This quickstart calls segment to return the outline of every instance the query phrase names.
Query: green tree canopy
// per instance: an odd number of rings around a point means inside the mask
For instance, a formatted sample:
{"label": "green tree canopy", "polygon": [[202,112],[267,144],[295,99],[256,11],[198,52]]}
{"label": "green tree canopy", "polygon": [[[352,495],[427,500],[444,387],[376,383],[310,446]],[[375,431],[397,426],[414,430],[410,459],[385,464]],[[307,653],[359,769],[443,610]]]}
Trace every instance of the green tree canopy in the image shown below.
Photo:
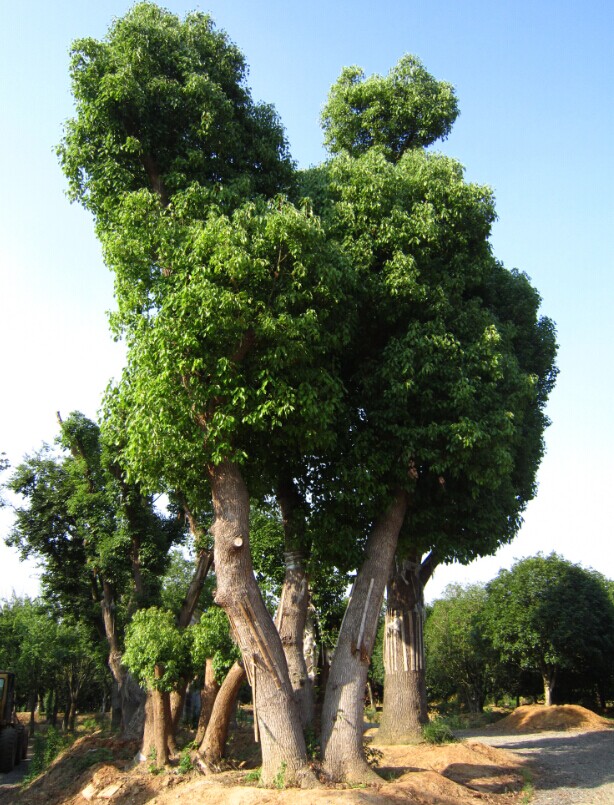
{"label": "green tree canopy", "polygon": [[240,653],[230,634],[230,628],[227,616],[221,608],[216,606],[211,606],[201,617],[198,623],[190,627],[190,632],[192,659],[195,670],[200,671],[204,670],[206,659],[212,659],[214,672],[217,682],[221,684],[225,676],[236,661],[240,660]]}
{"label": "green tree canopy", "polygon": [[523,669],[538,671],[542,675],[547,705],[551,703],[551,697],[560,669],[607,669],[614,652],[614,612],[603,577],[594,571],[582,568],[553,553],[546,557],[540,554],[517,562],[510,570],[503,570],[487,587],[488,594],[485,609],[485,625],[493,645],[499,652],[502,660],[515,662]]}
{"label": "green tree canopy", "polygon": [[[123,378],[107,395],[105,431],[128,478],[149,491],[182,492],[193,510],[204,512],[209,491],[213,501],[217,600],[224,605],[244,653],[275,653],[276,659],[258,687],[264,708],[286,700],[282,647],[255,586],[248,552],[249,498],[262,500],[287,482],[296,487],[309,523],[290,537],[345,572],[359,566],[365,536],[394,498],[399,513],[411,499],[412,526],[428,548],[437,544],[447,556],[469,556],[492,523],[508,537],[520,517],[519,485],[532,492],[535,458],[541,454],[542,409],[553,359],[552,327],[544,326],[542,341],[530,284],[520,314],[499,302],[500,269],[487,242],[495,215],[491,190],[467,182],[458,162],[424,149],[447,134],[458,112],[452,87],[432,78],[414,57],[405,57],[385,79],[347,70],[332,91],[324,117],[327,140],[335,156],[323,166],[293,177],[275,114],[251,104],[241,54],[200,14],[184,21],[143,2],[113,25],[104,41],[82,40],[74,49],[72,75],[77,115],[67,126],[60,153],[73,196],[93,212],[106,261],[115,276],[117,308],[112,317],[114,332],[128,342],[128,362]],[[295,727],[291,743],[264,761],[266,779],[282,761],[297,771],[305,756]],[[491,495],[498,503],[472,532],[472,501]],[[448,526],[460,499],[465,507],[464,534]],[[382,580],[370,603],[377,619]],[[435,518],[429,514],[432,500],[441,502]],[[518,277],[509,295],[522,296]]]}
{"label": "green tree canopy", "polygon": [[189,189],[193,182],[212,189],[217,185],[237,185],[241,197],[255,193],[271,194],[288,185],[292,173],[282,129],[272,106],[253,103],[245,82],[247,70],[242,54],[204,13],[189,14],[184,21],[152,3],[137,3],[124,17],[117,19],[104,40],[82,39],[75,42],[71,54],[71,75],[78,114],[67,123],[65,140],[58,150],[72,193],[100,219],[112,212],[119,195],[148,186],[165,202],[176,192]]}
{"label": "green tree canopy", "polygon": [[[173,613],[156,606],[136,612],[126,630],[126,649],[122,658],[124,663],[140,682],[150,690],[172,691],[180,680],[191,667],[189,638],[186,633],[177,627]],[[156,673],[156,666],[160,672]]]}
{"label": "green tree canopy", "polygon": [[498,658],[483,630],[481,619],[486,599],[486,589],[481,585],[450,585],[446,589],[442,598],[434,602],[427,617],[425,633],[427,664],[427,683],[432,695],[446,699],[456,694],[472,713],[481,711],[488,695],[492,693]]}
{"label": "green tree canopy", "polygon": [[382,148],[387,157],[396,161],[409,149],[426,147],[437,140],[447,137],[458,114],[457,100],[452,85],[433,78],[415,56],[405,55],[386,76],[374,75],[367,78],[360,67],[346,67],[331,90],[322,115],[326,144],[333,154],[346,151],[355,157],[374,147]]}
{"label": "green tree canopy", "polygon": [[42,584],[46,594],[64,611],[72,613],[77,619],[99,622],[103,582],[113,584],[119,602],[123,597],[123,606],[133,610],[158,594],[160,574],[164,567],[170,545],[182,536],[175,523],[154,510],[152,499],[142,494],[138,487],[123,482],[112,454],[102,442],[98,425],[77,412],[73,412],[62,422],[58,450],[46,445],[15,468],[7,487],[22,497],[23,505],[15,507],[15,523],[7,542],[19,549],[23,557],[33,556],[42,560]]}

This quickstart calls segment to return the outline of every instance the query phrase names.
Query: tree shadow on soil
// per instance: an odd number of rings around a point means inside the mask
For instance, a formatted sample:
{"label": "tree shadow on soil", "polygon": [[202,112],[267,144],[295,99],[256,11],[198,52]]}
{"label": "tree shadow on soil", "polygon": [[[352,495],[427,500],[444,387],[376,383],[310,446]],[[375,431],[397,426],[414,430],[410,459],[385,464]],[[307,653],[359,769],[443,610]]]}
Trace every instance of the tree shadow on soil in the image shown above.
{"label": "tree shadow on soil", "polygon": [[[529,765],[535,772],[535,788],[539,790],[549,790],[562,787],[579,788],[597,788],[605,784],[614,783],[614,730],[607,729],[587,732],[570,732],[564,735],[551,735],[547,733],[531,734],[519,740],[519,736],[489,734],[488,739],[498,737],[493,746],[518,754],[527,760]],[[475,740],[483,739],[484,735],[471,737]]]}

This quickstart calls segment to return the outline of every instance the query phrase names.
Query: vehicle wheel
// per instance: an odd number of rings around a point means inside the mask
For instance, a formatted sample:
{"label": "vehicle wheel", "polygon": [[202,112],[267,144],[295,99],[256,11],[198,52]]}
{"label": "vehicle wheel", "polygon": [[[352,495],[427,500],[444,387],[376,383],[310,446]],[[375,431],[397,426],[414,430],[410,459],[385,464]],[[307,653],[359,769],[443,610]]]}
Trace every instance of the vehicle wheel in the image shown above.
{"label": "vehicle wheel", "polygon": [[0,772],[5,773],[9,772],[13,769],[15,761],[16,743],[17,738],[15,730],[10,726],[0,731]]}
{"label": "vehicle wheel", "polygon": [[15,749],[14,766],[18,766],[20,764],[22,755],[23,735],[23,730],[15,730],[16,734]]}

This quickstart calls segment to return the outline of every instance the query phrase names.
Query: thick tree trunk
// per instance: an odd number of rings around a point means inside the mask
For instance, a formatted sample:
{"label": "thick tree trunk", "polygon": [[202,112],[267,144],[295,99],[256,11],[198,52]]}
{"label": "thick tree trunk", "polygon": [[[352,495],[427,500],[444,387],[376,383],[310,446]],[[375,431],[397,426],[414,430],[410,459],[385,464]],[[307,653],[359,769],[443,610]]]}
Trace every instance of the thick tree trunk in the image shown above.
{"label": "thick tree trunk", "polygon": [[167,746],[170,756],[174,756],[178,754],[177,746],[173,729],[173,724],[171,702],[171,694],[165,691],[163,694],[164,722],[164,727],[166,735]]}
{"label": "thick tree trunk", "polygon": [[322,715],[322,744],[325,771],[332,780],[360,783],[380,780],[366,762],[363,746],[364,714],[364,692],[384,591],[389,575],[400,531],[407,507],[407,494],[399,491],[385,512],[375,525],[368,541],[366,558],[357,576],[342,624],[329,673]]}
{"label": "thick tree trunk", "polygon": [[308,582],[304,563],[300,553],[285,553],[286,571],[276,621],[286,659],[291,684],[303,727],[312,723],[314,712],[314,687],[308,673],[304,653],[304,644],[303,640],[309,600]]}
{"label": "thick tree trunk", "polygon": [[142,733],[142,739],[141,750],[139,759],[142,762],[155,759],[156,753],[153,699],[152,691],[148,691],[143,709],[144,713],[144,721]]}
{"label": "thick tree trunk", "polygon": [[556,680],[556,668],[547,667],[547,668],[542,669],[542,676],[544,687],[544,698],[546,706],[551,706],[553,703],[553,692]]}
{"label": "thick tree trunk", "polygon": [[124,738],[138,740],[142,739],[145,716],[144,710],[146,697],[145,691],[138,684],[132,675],[128,671],[125,675],[123,684],[120,690],[122,714],[122,734]]}
{"label": "thick tree trunk", "polygon": [[210,721],[215,701],[221,687],[215,678],[212,659],[208,658],[205,663],[204,678],[203,686],[200,697],[201,705],[197,730],[195,738],[195,744],[201,745],[205,736],[208,725]]}
{"label": "thick tree trunk", "polygon": [[132,676],[122,665],[122,653],[119,645],[114,616],[115,606],[113,590],[109,582],[104,579],[103,584],[102,612],[104,627],[109,649],[108,664],[117,686],[120,698],[122,715],[121,724],[122,733],[127,737],[141,737],[134,735],[130,725],[139,709],[144,707],[145,697],[144,693]]}
{"label": "thick tree trunk", "polygon": [[117,681],[113,679],[111,690],[111,729],[118,732],[121,728],[122,717],[121,702],[121,697]]}
{"label": "thick tree trunk", "polygon": [[155,752],[155,762],[157,767],[163,767],[168,764],[168,746],[166,738],[166,729],[164,709],[164,697],[161,691],[153,690],[152,695],[153,725],[153,733]]}
{"label": "thick tree trunk", "polygon": [[318,648],[317,627],[315,609],[313,604],[309,603],[308,608],[304,633],[303,650],[307,672],[314,694],[315,700],[315,691],[318,669]]}
{"label": "thick tree trunk", "polygon": [[278,499],[281,510],[285,541],[285,577],[276,618],[276,624],[281,640],[286,658],[291,683],[303,727],[310,725],[313,721],[315,704],[313,683],[308,673],[304,653],[304,635],[309,603],[309,587],[305,564],[304,548],[305,544],[305,512],[302,499],[291,478],[286,478],[279,484]]}
{"label": "thick tree trunk", "polygon": [[434,567],[431,554],[423,564],[417,555],[396,561],[387,587],[387,605],[383,651],[385,672],[383,713],[378,736],[378,742],[394,744],[413,742],[421,738],[423,725],[428,722],[425,671],[425,662],[423,632],[424,622],[424,586]]}
{"label": "thick tree trunk", "polygon": [[254,704],[262,750],[262,782],[269,786],[282,770],[286,785],[303,784],[312,774],[307,764],[306,749],[299,716],[289,678],[287,665],[279,634],[265,606],[254,576],[249,546],[249,496],[238,466],[227,460],[209,467],[215,518],[212,528],[214,539],[214,557],[218,587],[215,600],[226,612],[242,654],[245,669],[252,687]]}
{"label": "thick tree trunk", "polygon": [[208,765],[214,768],[219,765],[225,754],[225,747],[228,736],[229,726],[236,708],[237,698],[241,687],[247,678],[243,666],[236,662],[231,668],[218,691],[213,701],[211,713],[202,742],[199,748],[199,753]]}
{"label": "thick tree trunk", "polygon": [[[156,763],[157,767],[163,767],[168,764],[169,757],[168,752],[168,725],[167,718],[169,714],[166,704],[165,698],[168,702],[168,698],[162,691],[154,689],[152,692],[152,702],[154,730],[154,742]],[[163,676],[163,669],[159,666],[155,666],[154,673],[157,680]]]}
{"label": "thick tree trunk", "polygon": [[171,692],[170,697],[170,732],[174,739],[178,732],[183,714],[189,680],[181,679],[178,685],[178,689]]}

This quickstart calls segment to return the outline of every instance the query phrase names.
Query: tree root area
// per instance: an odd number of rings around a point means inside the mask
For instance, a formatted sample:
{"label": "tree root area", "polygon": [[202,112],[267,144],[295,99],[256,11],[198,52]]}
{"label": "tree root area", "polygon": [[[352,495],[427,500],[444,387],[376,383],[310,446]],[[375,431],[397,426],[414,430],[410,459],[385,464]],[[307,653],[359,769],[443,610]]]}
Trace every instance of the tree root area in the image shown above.
{"label": "tree root area", "polygon": [[178,765],[153,774],[146,763],[134,764],[136,747],[129,743],[93,736],[83,737],[56,759],[48,770],[24,789],[0,792],[0,805],[84,805],[88,802],[106,802],[112,805],[133,805],[182,803],[193,805],[267,805],[272,802],[287,805],[327,805],[331,803],[411,803],[415,805],[466,805],[477,802],[504,805],[519,802],[523,784],[522,763],[510,753],[480,744],[467,742],[438,746],[422,745],[377,747],[379,785],[331,785],[309,790],[292,789],[278,790],[259,787],[256,773],[243,767],[206,775],[195,770],[180,775]]}

